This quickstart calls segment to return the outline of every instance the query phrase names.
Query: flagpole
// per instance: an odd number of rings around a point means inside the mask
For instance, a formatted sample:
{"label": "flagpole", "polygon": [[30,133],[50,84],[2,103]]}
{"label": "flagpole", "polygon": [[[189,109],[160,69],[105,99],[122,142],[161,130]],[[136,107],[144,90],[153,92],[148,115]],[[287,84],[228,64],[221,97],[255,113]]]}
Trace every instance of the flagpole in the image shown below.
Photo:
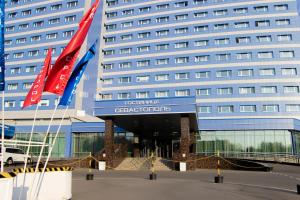
{"label": "flagpole", "polygon": [[5,113],[5,108],[4,104],[5,102],[4,100],[5,96],[5,92],[3,89],[2,94],[2,128],[1,141],[2,139],[1,150],[2,154],[1,155],[2,159],[1,157],[1,172],[4,172],[4,152],[5,154],[4,149],[4,139],[5,129],[4,125],[5,121],[4,118],[5,116],[4,111]]}
{"label": "flagpole", "polygon": [[26,158],[23,170],[24,174],[23,172],[23,181],[19,196],[18,200],[19,199],[20,200],[21,198],[24,187],[26,175],[26,171],[28,160],[30,150],[31,146],[32,139],[35,125],[36,121],[37,113],[39,108],[39,104],[37,104],[34,116],[32,127],[30,135],[29,142],[26,154],[26,155],[25,159]]}
{"label": "flagpole", "polygon": [[33,178],[31,182],[30,188],[29,197],[31,197],[31,194],[33,186],[35,180],[36,174],[38,170],[41,159],[46,143],[50,130],[52,123],[58,107],[60,99],[60,97],[59,97],[56,105],[51,117],[50,124],[49,122],[48,128],[46,132],[46,134],[43,141],[41,150],[39,155],[38,160],[36,164],[35,170]]}
{"label": "flagpole", "polygon": [[34,200],[38,197],[40,188],[42,183],[46,168],[51,155],[58,136],[60,130],[63,122],[65,118],[65,116],[69,108],[69,106],[67,106],[64,112],[60,123],[54,138],[49,150],[47,158],[44,164],[44,166],[40,176],[39,177],[37,184],[36,194],[34,196],[33,200]]}

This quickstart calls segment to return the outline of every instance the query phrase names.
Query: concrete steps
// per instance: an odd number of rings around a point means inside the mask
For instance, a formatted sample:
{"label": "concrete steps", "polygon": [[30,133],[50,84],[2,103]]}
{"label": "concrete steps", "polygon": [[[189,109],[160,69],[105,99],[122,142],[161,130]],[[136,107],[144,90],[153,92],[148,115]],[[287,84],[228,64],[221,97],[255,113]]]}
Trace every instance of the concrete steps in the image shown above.
{"label": "concrete steps", "polygon": [[157,158],[154,163],[154,167],[155,171],[172,171],[172,169],[173,165],[171,161],[161,158]]}
{"label": "concrete steps", "polygon": [[[151,160],[148,158],[125,158],[117,168],[114,169],[117,170],[124,170],[128,171],[141,170],[150,170],[151,168]],[[172,171],[172,162],[162,158],[156,158],[154,165],[155,171]]]}
{"label": "concrete steps", "polygon": [[143,170],[146,162],[147,160],[147,158],[125,158],[117,168],[114,169],[117,170],[126,170],[130,171],[135,170]]}

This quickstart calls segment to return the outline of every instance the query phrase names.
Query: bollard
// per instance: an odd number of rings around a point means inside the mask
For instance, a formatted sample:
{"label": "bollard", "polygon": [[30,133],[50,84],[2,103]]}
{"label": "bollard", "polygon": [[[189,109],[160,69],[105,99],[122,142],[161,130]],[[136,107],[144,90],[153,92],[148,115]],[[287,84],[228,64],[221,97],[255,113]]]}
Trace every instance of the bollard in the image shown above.
{"label": "bollard", "polygon": [[156,175],[154,166],[155,158],[153,153],[152,151],[151,158],[151,172],[149,176],[149,180],[156,180],[157,178],[157,173]]}
{"label": "bollard", "polygon": [[297,192],[300,196],[300,184],[298,184],[297,187]]}
{"label": "bollard", "polygon": [[157,178],[157,174],[156,173],[152,173],[149,175],[149,179],[152,180],[156,180]]}
{"label": "bollard", "polygon": [[93,180],[94,178],[94,174],[90,173],[89,172],[86,176],[86,180]]}
{"label": "bollard", "polygon": [[220,158],[220,153],[218,150],[217,154],[218,158],[217,165],[217,176],[215,176],[214,182],[217,183],[223,183],[224,178],[225,177],[221,176],[221,172],[220,167],[221,167],[220,165],[220,161],[219,156]]}
{"label": "bollard", "polygon": [[89,164],[89,168],[90,166],[89,171],[89,173],[87,173],[86,178],[86,180],[93,180],[94,179],[94,175],[95,174],[91,173],[91,169],[92,159],[91,161],[92,155],[90,151],[89,159],[90,157]]}

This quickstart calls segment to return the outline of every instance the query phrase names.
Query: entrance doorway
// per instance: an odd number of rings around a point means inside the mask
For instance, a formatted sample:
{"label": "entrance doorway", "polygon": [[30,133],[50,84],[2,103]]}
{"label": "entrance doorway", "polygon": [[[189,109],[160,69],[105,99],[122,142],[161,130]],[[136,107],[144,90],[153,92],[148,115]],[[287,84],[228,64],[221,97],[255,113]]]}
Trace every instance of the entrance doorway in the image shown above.
{"label": "entrance doorway", "polygon": [[156,132],[152,134],[142,134],[138,136],[139,140],[139,144],[137,145],[139,149],[140,155],[140,157],[150,157],[152,153],[157,157],[168,158],[172,158],[174,152],[178,151],[180,143],[179,142],[179,137],[180,137],[179,133],[166,133],[160,134]]}

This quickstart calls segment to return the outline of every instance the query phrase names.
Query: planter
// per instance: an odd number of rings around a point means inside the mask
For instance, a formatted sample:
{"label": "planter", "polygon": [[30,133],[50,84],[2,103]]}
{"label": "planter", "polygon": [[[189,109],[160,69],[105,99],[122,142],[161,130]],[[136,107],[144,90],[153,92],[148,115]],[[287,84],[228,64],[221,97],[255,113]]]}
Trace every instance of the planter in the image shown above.
{"label": "planter", "polygon": [[[31,192],[31,197],[38,192],[37,200],[49,200],[57,199],[72,199],[72,171],[50,171],[45,173],[40,185],[39,191],[37,187],[38,181],[42,178],[40,172],[37,173],[35,179],[34,177],[34,173],[26,173],[21,199],[23,200],[30,199],[30,194]],[[14,181],[13,200],[19,200],[19,197],[21,190],[24,178],[24,173],[19,173]],[[32,187],[31,185],[33,178],[34,180]]]}
{"label": "planter", "polygon": [[14,178],[12,177],[8,178],[0,178],[0,194],[1,200],[11,200],[13,195],[13,186]]}

